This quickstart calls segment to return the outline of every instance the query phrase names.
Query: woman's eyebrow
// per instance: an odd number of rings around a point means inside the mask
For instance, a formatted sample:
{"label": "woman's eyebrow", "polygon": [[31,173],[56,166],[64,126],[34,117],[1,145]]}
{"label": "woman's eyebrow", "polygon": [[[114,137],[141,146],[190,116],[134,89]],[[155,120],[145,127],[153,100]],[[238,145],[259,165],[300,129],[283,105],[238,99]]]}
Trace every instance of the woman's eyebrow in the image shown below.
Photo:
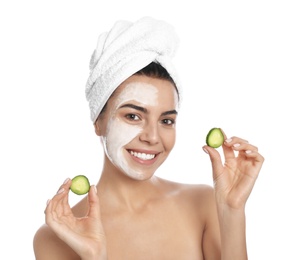
{"label": "woman's eyebrow", "polygon": [[142,112],[146,113],[148,112],[146,108],[132,104],[125,104],[120,107],[121,108],[128,107]]}
{"label": "woman's eyebrow", "polygon": [[[132,104],[125,104],[120,107],[118,108],[123,108],[127,107],[140,111],[144,113],[148,113],[148,110],[146,108]],[[178,113],[175,109],[173,110],[166,111],[161,114],[161,116],[164,116],[174,114],[178,114]]]}
{"label": "woman's eyebrow", "polygon": [[163,116],[175,114],[177,115],[178,113],[175,109],[173,110],[167,111],[162,113],[161,116]]}

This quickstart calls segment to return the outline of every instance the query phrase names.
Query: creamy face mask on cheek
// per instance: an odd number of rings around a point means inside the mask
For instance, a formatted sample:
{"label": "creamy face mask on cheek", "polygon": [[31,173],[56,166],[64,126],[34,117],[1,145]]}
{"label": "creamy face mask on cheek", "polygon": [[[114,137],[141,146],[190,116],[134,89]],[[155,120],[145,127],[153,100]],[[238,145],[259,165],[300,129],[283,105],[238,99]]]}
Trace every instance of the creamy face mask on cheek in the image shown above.
{"label": "creamy face mask on cheek", "polygon": [[124,150],[124,146],[130,142],[137,136],[139,135],[142,130],[141,127],[129,124],[121,120],[115,116],[118,108],[124,103],[131,101],[135,101],[144,105],[155,106],[157,105],[157,98],[158,92],[157,88],[152,85],[146,83],[138,82],[134,82],[129,84],[128,84],[118,96],[116,101],[114,105],[114,109],[107,126],[106,135],[101,137],[101,140],[104,146],[105,151],[109,159],[119,168],[127,175],[135,179],[143,179],[144,177],[139,170],[134,169],[129,166],[125,157]]}
{"label": "creamy face mask on cheek", "polygon": [[128,125],[117,118],[111,118],[108,124],[107,134],[102,139],[105,150],[108,157],[112,162],[114,164],[124,171],[128,170],[127,164],[125,158],[123,154],[123,146],[130,142],[132,140],[140,133],[142,129],[138,127]]}

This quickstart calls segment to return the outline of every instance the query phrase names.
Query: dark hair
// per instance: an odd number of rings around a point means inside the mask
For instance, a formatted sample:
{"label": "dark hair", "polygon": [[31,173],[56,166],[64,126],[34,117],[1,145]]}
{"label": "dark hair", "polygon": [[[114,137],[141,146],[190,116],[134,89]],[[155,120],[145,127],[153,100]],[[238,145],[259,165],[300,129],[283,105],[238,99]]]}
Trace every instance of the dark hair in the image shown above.
{"label": "dark hair", "polygon": [[174,81],[166,69],[160,64],[155,62],[151,62],[151,63],[134,74],[135,75],[144,75],[146,76],[153,77],[170,81],[176,88],[176,85]]}
{"label": "dark hair", "polygon": [[[167,80],[173,84],[178,94],[179,94],[178,90],[175,83],[173,79],[165,68],[160,64],[156,62],[151,62],[150,64],[133,74],[134,75],[142,75],[155,78]],[[99,115],[99,116],[103,113],[105,112],[107,106],[107,102],[106,102]],[[110,97],[109,99],[112,97],[115,92],[115,90]]]}

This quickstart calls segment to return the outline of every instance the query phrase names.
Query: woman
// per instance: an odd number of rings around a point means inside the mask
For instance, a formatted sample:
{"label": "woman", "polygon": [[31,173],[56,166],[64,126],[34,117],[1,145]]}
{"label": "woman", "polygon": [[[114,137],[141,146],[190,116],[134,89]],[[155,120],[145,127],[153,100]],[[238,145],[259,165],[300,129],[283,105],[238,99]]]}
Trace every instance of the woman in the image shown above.
{"label": "woman", "polygon": [[126,22],[117,23],[109,33],[101,35],[91,60],[91,73],[87,84],[86,91],[96,134],[100,137],[105,152],[103,169],[98,184],[91,186],[88,196],[72,208],[68,204],[68,196],[71,180],[67,179],[60,187],[57,193],[48,203],[45,211],[46,223],[36,232],[34,240],[34,249],[37,260],[59,259],[129,259],[133,260],[140,259],[247,259],[245,228],[245,205],[264,160],[256,147],[239,137],[226,138],[222,147],[225,159],[223,163],[218,152],[209,146],[204,146],[203,150],[210,156],[213,172],[214,186],[181,184],[162,179],[154,175],[159,166],[164,162],[174,147],[176,130],[175,129],[181,94],[181,89],[170,60],[175,51],[173,44],[175,37],[174,30],[166,23],[146,17],[133,24]]}

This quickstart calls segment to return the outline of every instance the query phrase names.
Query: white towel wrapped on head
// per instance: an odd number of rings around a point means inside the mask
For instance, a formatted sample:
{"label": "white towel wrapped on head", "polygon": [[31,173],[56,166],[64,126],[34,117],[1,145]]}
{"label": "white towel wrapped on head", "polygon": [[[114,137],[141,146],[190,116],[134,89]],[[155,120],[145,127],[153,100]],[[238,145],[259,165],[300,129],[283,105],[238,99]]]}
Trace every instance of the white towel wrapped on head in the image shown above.
{"label": "white towel wrapped on head", "polygon": [[120,21],[116,22],[110,31],[101,34],[98,39],[98,44],[91,58],[90,65],[90,75],[87,81],[85,92],[89,104],[91,115],[91,119],[94,123],[102,109],[111,95],[120,84],[129,77],[149,64],[154,61],[162,65],[168,72],[174,81],[180,94],[181,90],[174,67],[171,62],[178,46],[178,37],[173,27],[166,22],[149,17],[144,17],[133,23],[128,21]]}

